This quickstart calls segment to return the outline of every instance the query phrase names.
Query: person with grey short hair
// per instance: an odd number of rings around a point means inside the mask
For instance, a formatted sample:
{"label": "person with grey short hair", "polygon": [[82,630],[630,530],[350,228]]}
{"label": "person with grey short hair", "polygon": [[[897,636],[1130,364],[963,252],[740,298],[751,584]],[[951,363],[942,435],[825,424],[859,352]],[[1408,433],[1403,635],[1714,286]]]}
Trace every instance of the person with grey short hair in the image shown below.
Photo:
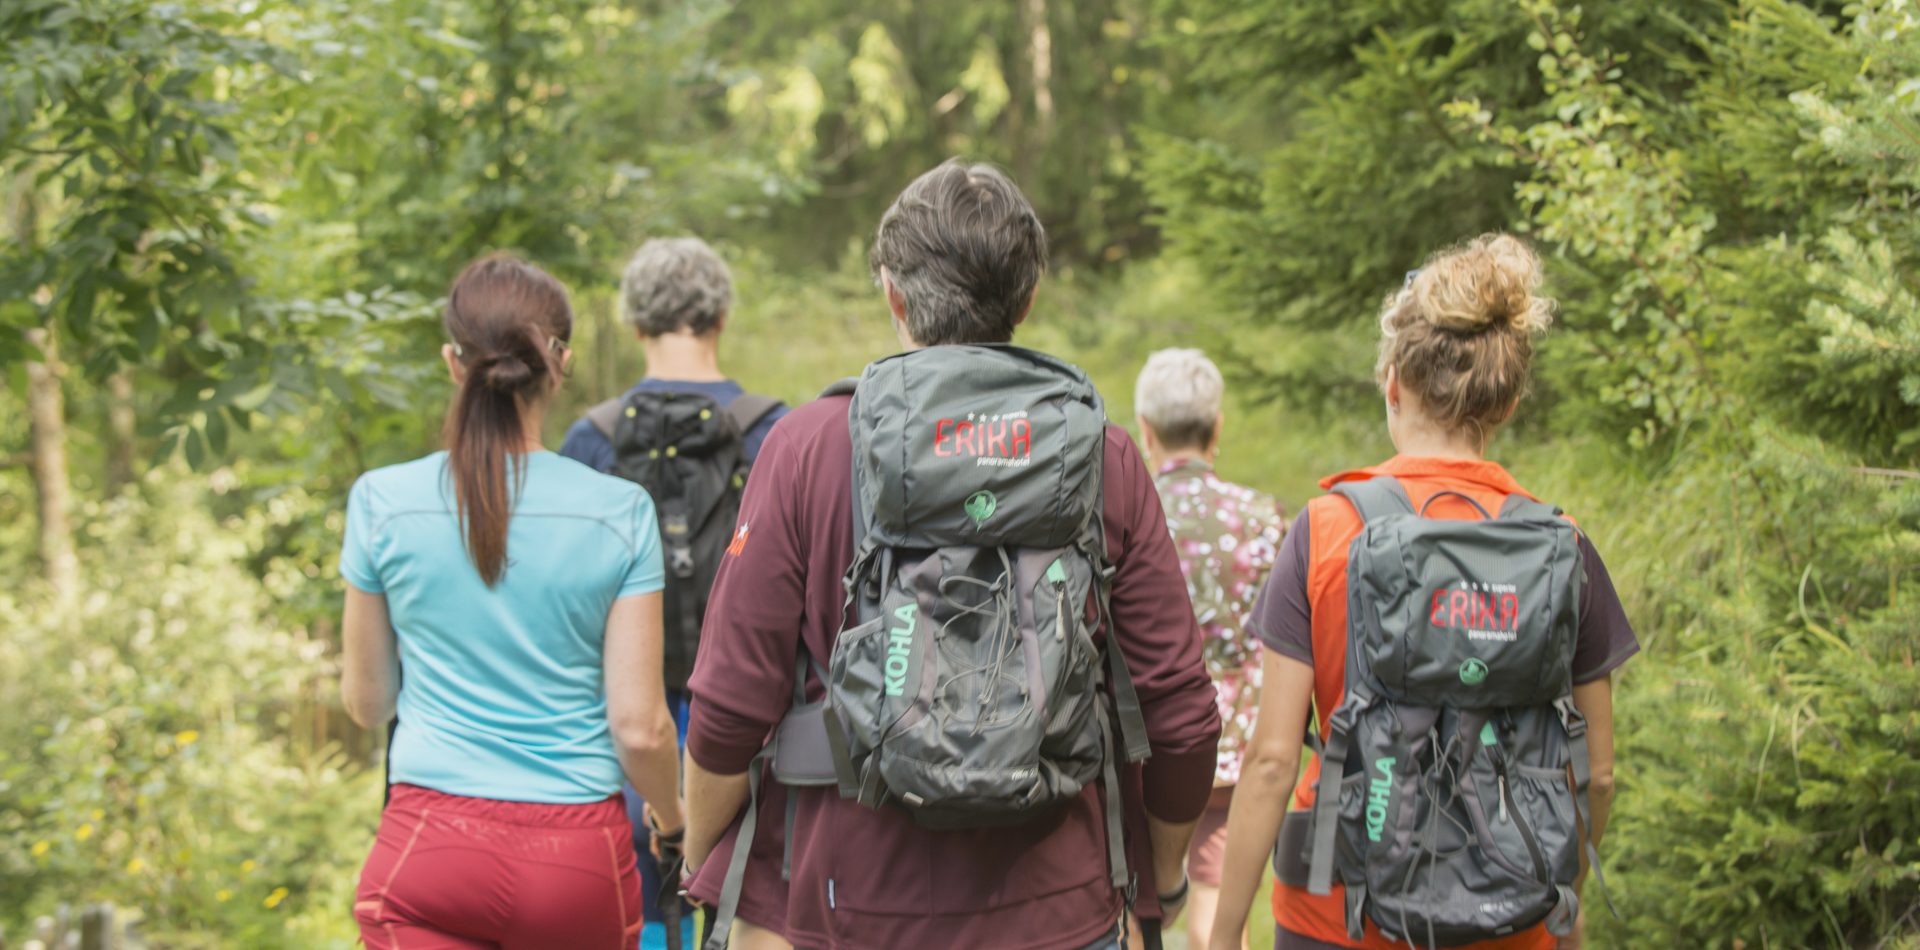
{"label": "person with grey short hair", "polygon": [[1186,922],[1189,946],[1202,948],[1208,944],[1218,903],[1229,804],[1240,773],[1244,746],[1256,712],[1261,680],[1260,644],[1247,628],[1258,590],[1273,565],[1285,530],[1284,511],[1270,495],[1221,479],[1214,469],[1223,423],[1224,380],[1219,368],[1198,349],[1167,349],[1152,353],[1137,378],[1135,400],[1136,422],[1165,511],[1202,635],[1202,653],[1214,684],[1223,727],[1216,758],[1214,790],[1186,857],[1192,891]]}
{"label": "person with grey short hair", "polygon": [[[711,409],[710,423],[729,426],[720,437],[725,449],[701,454],[716,463],[695,468],[694,475],[717,469],[722,479],[732,479],[736,465],[742,479],[774,425],[789,409],[774,399],[748,393],[719,368],[719,341],[735,304],[730,269],[709,245],[696,237],[654,238],[643,243],[626,264],[620,282],[620,313],[641,342],[647,375],[620,396],[597,405],[570,427],[559,453],[600,471],[640,481],[667,510],[673,500],[661,496],[653,470],[634,465],[651,447],[631,441],[672,425],[659,411],[693,402]],[[681,584],[700,589],[689,600],[674,596],[668,607],[667,701],[683,735],[687,720],[688,697],[680,664],[674,662],[676,644],[697,642],[700,609],[718,550],[681,540],[680,571],[669,571],[669,595],[678,595]],[[639,795],[629,786],[626,791],[642,878],[647,946],[671,945],[660,932],[667,918],[656,905],[658,894],[676,883],[662,880],[662,870],[649,852],[649,822]],[[738,501],[738,484],[721,498],[705,518],[690,527],[695,539],[717,535],[724,546]],[[692,907],[681,904],[682,946],[692,946]],[[673,828],[661,840],[669,846],[681,833]],[[667,538],[670,559],[676,540]]]}
{"label": "person with grey short hair", "polygon": [[694,237],[650,239],[637,250],[623,271],[620,296],[623,318],[645,338],[660,338],[682,333],[697,339],[715,334],[732,307],[733,297],[730,270],[706,243]]}

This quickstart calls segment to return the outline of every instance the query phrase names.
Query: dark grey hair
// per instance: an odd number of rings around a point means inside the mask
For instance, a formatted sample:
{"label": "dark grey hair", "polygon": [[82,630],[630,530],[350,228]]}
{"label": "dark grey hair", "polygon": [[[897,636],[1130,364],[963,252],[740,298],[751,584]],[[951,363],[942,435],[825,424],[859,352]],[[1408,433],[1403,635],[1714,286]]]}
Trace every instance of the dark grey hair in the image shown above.
{"label": "dark grey hair", "polygon": [[1213,439],[1221,408],[1224,385],[1222,375],[1214,363],[1197,349],[1164,349],[1151,354],[1136,380],[1135,411],[1151,427],[1161,443],[1169,449],[1205,449]]}
{"label": "dark grey hair", "polygon": [[684,331],[699,335],[712,331],[732,306],[732,286],[729,268],[705,242],[691,237],[647,240],[635,253],[626,266],[621,281],[621,303],[624,319],[648,337]]}
{"label": "dark grey hair", "polygon": [[907,330],[919,345],[1008,342],[1025,313],[1046,263],[1046,239],[1043,227],[1025,196],[1005,174],[992,166],[952,159],[919,177],[903,191],[882,218],[869,259],[876,281],[883,271],[905,303]]}

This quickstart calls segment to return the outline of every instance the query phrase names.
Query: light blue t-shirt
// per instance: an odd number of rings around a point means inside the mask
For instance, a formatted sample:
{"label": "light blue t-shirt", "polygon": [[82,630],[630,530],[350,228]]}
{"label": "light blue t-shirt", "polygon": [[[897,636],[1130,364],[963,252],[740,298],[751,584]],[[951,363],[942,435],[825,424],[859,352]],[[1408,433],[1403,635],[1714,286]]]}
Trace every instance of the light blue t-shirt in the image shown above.
{"label": "light blue t-shirt", "polygon": [[604,636],[610,607],[617,598],[661,591],[664,580],[657,522],[651,498],[637,486],[549,452],[530,453],[509,524],[506,569],[494,587],[487,588],[468,554],[459,525],[444,452],[364,474],[350,492],[340,572],[361,591],[385,594],[402,666],[398,729],[391,748],[391,779],[457,795],[539,803],[583,803],[601,800],[621,790],[622,774],[609,729],[603,679]]}

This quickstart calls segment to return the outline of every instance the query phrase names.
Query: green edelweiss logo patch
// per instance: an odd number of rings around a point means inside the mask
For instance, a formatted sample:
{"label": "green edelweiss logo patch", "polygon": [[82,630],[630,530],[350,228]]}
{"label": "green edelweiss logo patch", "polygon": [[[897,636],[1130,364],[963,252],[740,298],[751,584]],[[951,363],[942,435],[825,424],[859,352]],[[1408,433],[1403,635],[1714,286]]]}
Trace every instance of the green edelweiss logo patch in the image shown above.
{"label": "green edelweiss logo patch", "polygon": [[968,497],[964,503],[963,508],[967,515],[978,525],[982,524],[992,516],[997,509],[997,497],[990,491],[982,490]]}
{"label": "green edelweiss logo patch", "polygon": [[1485,663],[1476,658],[1469,658],[1460,665],[1458,672],[1459,677],[1462,683],[1470,686],[1477,685],[1486,679],[1489,671]]}

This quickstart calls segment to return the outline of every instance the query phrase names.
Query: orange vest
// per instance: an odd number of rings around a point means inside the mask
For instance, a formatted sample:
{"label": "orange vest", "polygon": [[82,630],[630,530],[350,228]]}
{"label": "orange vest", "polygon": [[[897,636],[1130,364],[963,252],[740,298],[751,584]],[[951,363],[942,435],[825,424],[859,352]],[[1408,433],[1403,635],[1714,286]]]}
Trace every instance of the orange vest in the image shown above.
{"label": "orange vest", "polygon": [[[1347,553],[1364,524],[1350,503],[1338,496],[1326,495],[1307,503],[1309,527],[1308,601],[1311,620],[1316,720],[1325,739],[1330,715],[1343,697],[1347,639]],[[1461,492],[1491,511],[1496,511],[1509,493],[1532,497],[1496,462],[1397,456],[1380,465],[1330,476],[1320,483],[1322,487],[1389,474],[1401,481],[1417,511],[1440,491]],[[1388,941],[1367,921],[1363,942],[1355,945],[1347,936],[1344,888],[1336,882],[1330,895],[1320,896],[1276,882],[1271,900],[1276,922],[1289,931],[1339,946],[1383,950],[1405,946]],[[1517,934],[1469,945],[1469,950],[1550,950],[1556,943],[1543,924]],[[1295,790],[1293,808],[1300,811],[1312,807],[1320,763],[1317,757],[1310,761]],[[1476,518],[1480,515],[1459,498],[1450,496],[1437,499],[1426,515],[1443,518]]]}

